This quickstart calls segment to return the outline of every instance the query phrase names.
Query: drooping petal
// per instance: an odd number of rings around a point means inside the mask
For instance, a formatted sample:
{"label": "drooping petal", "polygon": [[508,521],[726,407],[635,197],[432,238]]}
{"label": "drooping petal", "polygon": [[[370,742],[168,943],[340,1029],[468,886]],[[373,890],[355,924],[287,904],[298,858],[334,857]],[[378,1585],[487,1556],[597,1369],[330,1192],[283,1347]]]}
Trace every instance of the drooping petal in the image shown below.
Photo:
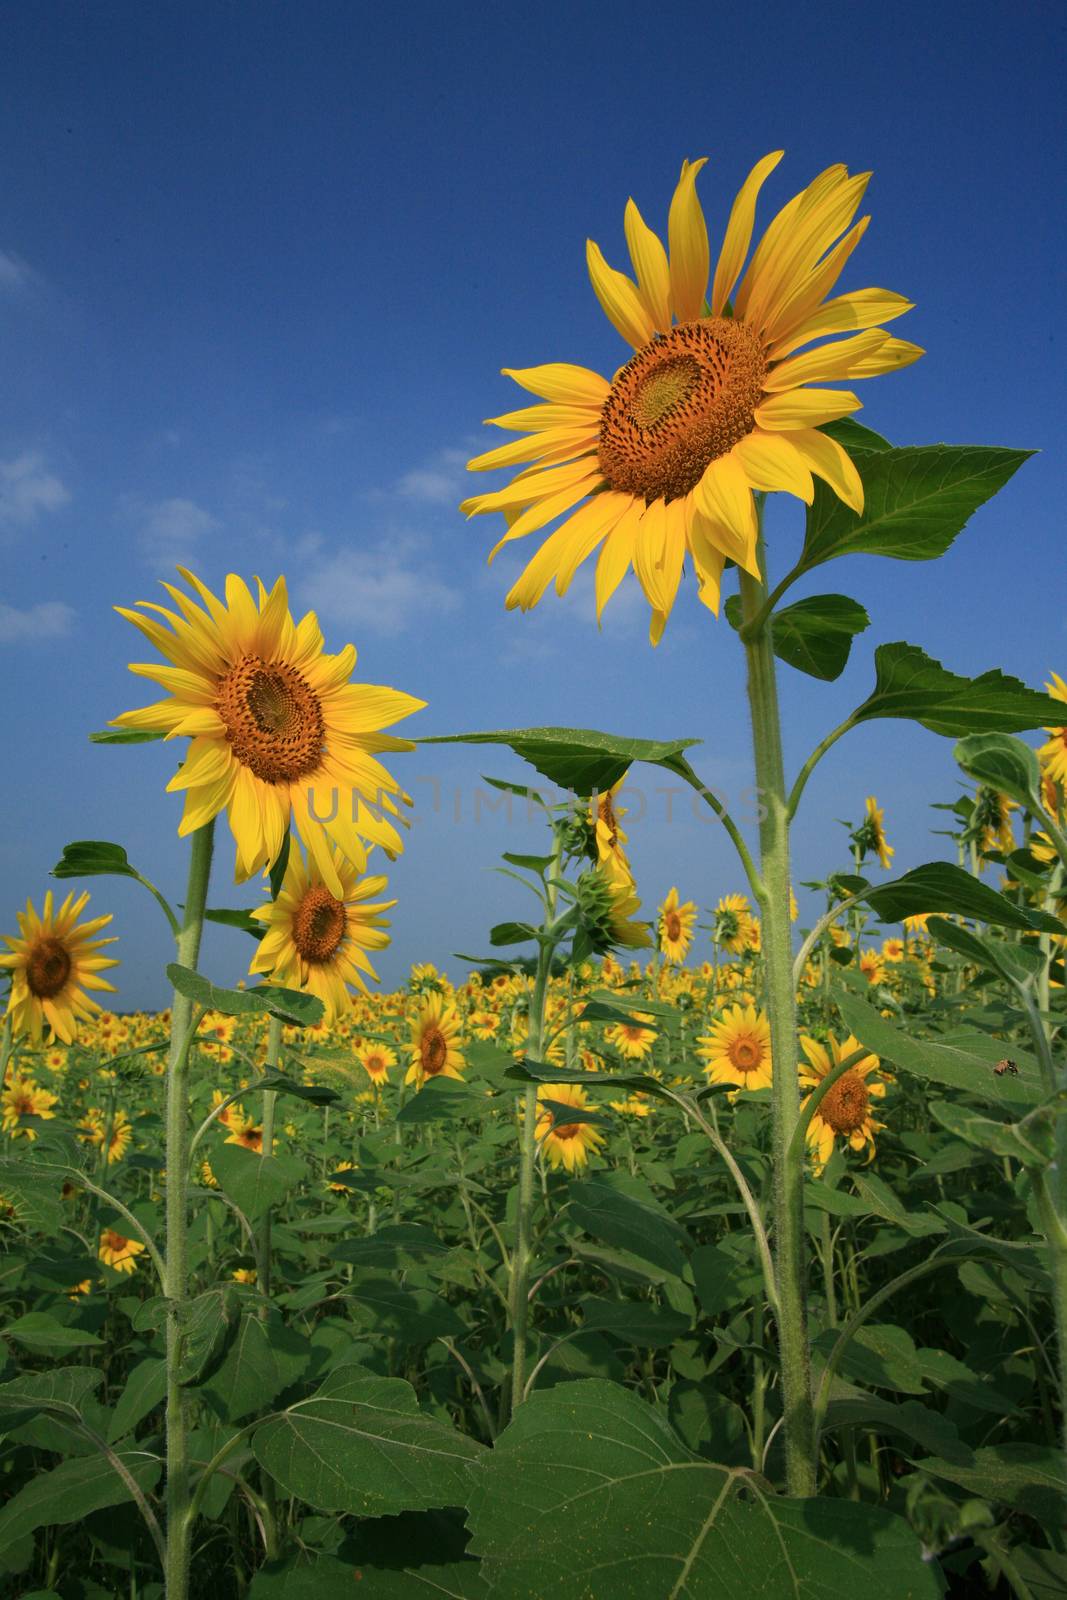
{"label": "drooping petal", "polygon": [[777,348],[783,334],[809,318],[835,286],[848,260],[867,230],[871,219],[869,215],[861,218],[810,272],[799,276],[772,300],[764,315],[762,334],[768,352]]}
{"label": "drooping petal", "polygon": [[721,522],[732,530],[745,551],[745,558],[740,564],[747,566],[754,561],[758,531],[755,508],[749,483],[741,463],[732,453],[712,461],[704,473],[696,490],[697,505],[711,520]]}
{"label": "drooping petal", "polygon": [[615,592],[633,561],[638,526],[645,509],[643,502],[634,499],[607,536],[598,559],[595,578],[597,620],[599,625],[606,604]]}
{"label": "drooping petal", "polygon": [[826,422],[838,419],[862,408],[862,403],[857,396],[848,391],[815,388],[793,390],[771,396],[756,408],[754,415],[757,426],[770,431],[789,431],[796,428],[816,427]]}
{"label": "drooping petal", "polygon": [[794,446],[791,435],[771,433],[756,429],[734,446],[732,454],[738,458],[752,487],[765,492],[784,491],[794,495],[810,505],[815,493],[810,470]]}
{"label": "drooping petal", "polygon": [[629,278],[609,266],[595,241],[587,240],[586,249],[588,271],[595,294],[606,316],[622,337],[636,349],[647,343],[655,332],[654,323],[637,288]]}
{"label": "drooping petal", "polygon": [[879,328],[855,334],[852,338],[821,345],[810,351],[792,357],[772,367],[764,379],[763,388],[767,393],[776,393],[810,383],[847,380],[857,376],[864,360],[878,350],[890,337]]}
{"label": "drooping petal", "polygon": [[812,471],[828,483],[841,500],[858,514],[862,512],[864,504],[863,484],[852,460],[840,444],[828,435],[812,428],[793,431],[788,436],[789,442]]}
{"label": "drooping petal", "polygon": [[624,229],[641,299],[655,331],[666,333],[671,325],[671,286],[670,269],[666,251],[657,234],[646,225],[632,197],[627,203],[624,220]]}
{"label": "drooping petal", "polygon": [[783,331],[768,347],[768,358],[778,361],[816,338],[878,326],[903,314],[914,307],[914,303],[902,296],[883,289],[871,288],[842,295],[821,305],[801,322]]}

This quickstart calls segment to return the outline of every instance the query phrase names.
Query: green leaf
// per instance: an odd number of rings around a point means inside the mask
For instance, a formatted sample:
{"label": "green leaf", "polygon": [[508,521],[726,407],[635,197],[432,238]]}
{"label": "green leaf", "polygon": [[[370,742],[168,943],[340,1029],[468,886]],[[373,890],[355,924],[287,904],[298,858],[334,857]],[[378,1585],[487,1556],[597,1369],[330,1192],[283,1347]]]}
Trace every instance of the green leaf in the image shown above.
{"label": "green leaf", "polygon": [[269,876],[271,899],[276,900],[282,888],[289,860],[291,848],[291,829],[287,827],[278,856],[271,866]]}
{"label": "green leaf", "polygon": [[580,1301],[584,1330],[605,1332],[626,1343],[645,1348],[665,1348],[689,1331],[691,1320],[689,1316],[668,1306],[659,1306],[645,1302],[609,1300],[601,1297],[587,1296]]}
{"label": "green leaf", "polygon": [[117,728],[97,731],[89,734],[89,740],[95,744],[108,745],[133,745],[162,740],[165,736],[165,731],[121,729]]}
{"label": "green leaf", "polygon": [[57,1356],[81,1347],[102,1345],[103,1340],[91,1332],[62,1324],[46,1312],[33,1311],[5,1324],[0,1332],[7,1338],[13,1340],[37,1354]]}
{"label": "green leaf", "polygon": [[166,1364],[162,1357],[150,1354],[138,1362],[126,1375],[112,1415],[108,1431],[108,1442],[114,1443],[133,1430],[141,1420],[163,1402],[166,1392]]}
{"label": "green leaf", "polygon": [[669,1099],[660,1080],[636,1071],[603,1071],[591,1072],[584,1069],[567,1069],[525,1058],[520,1062],[512,1063],[503,1076],[518,1082],[533,1082],[539,1084],[579,1083],[593,1089],[615,1086],[621,1086],[664,1099]]}
{"label": "green leaf", "polygon": [[692,1252],[691,1265],[697,1295],[703,1314],[713,1318],[729,1311],[734,1312],[750,1302],[755,1295],[763,1296],[764,1288],[762,1274],[754,1262],[740,1258],[735,1252],[718,1245],[702,1245]]}
{"label": "green leaf", "polygon": [[[864,607],[846,596],[832,594],[807,597],[773,614],[771,638],[775,655],[790,666],[820,680],[831,681],[839,677],[847,663],[853,637],[869,626],[870,619]],[[740,629],[743,620],[740,596],[731,594],[724,607],[727,620],[736,629]]]}
{"label": "green leaf", "polygon": [[[880,1325],[867,1323],[858,1329],[846,1347],[837,1368],[846,1377],[873,1388],[887,1388],[896,1392],[917,1395],[925,1394],[924,1369],[913,1340],[905,1329],[892,1325]],[[839,1330],[827,1327],[812,1342],[813,1351],[824,1357],[828,1356],[836,1344]]]}
{"label": "green leaf", "polygon": [[530,924],[512,921],[508,921],[495,925],[489,932],[489,943],[495,947],[505,946],[527,942],[537,937],[538,930]]}
{"label": "green leaf", "polygon": [[467,1466],[485,1453],[482,1445],[420,1412],[414,1390],[403,1380],[371,1376],[359,1369],[342,1367],[330,1375],[318,1392],[256,1428],[251,1445],[258,1463],[291,1495],[295,1495],[324,1513],[350,1513],[371,1517],[464,1504],[468,1493]]}
{"label": "green leaf", "polygon": [[1062,714],[1062,704],[994,668],[972,680],[952,673],[918,647],[901,641],[880,646],[875,652],[876,686],[870,697],[852,714],[855,723],[886,717],[914,720],[934,732],[951,738],[982,731],[1020,731],[1048,724],[1058,705]]}
{"label": "green leaf", "polygon": [[126,851],[121,845],[103,841],[83,840],[65,845],[60,861],[52,870],[51,876],[58,878],[73,878],[98,875],[112,875],[138,878],[138,873],[129,862]]}
{"label": "green leaf", "polygon": [[266,1012],[296,1026],[309,1026],[321,1021],[325,1009],[321,1001],[312,994],[273,985],[264,984],[250,990],[219,988],[199,973],[173,962],[166,967],[167,977],[177,991],[207,1009],[234,1016]]}
{"label": "green leaf", "polygon": [[1046,959],[1040,950],[1031,946],[1013,943],[974,932],[965,927],[941,917],[932,917],[927,925],[927,931],[938,944],[947,947],[983,968],[989,968],[1014,985],[1025,985],[1045,967]]}
{"label": "green leaf", "polygon": [[306,1175],[306,1164],[295,1156],[285,1151],[270,1156],[257,1154],[238,1145],[225,1144],[209,1156],[212,1170],[223,1190],[250,1220],[254,1220],[268,1209],[281,1203],[289,1193]]}
{"label": "green leaf", "polygon": [[442,1076],[437,1076],[427,1080],[419,1091],[404,1103],[396,1118],[398,1124],[409,1125],[453,1120],[460,1117],[484,1114],[488,1107],[485,1091],[463,1081]]}
{"label": "green leaf", "polygon": [[929,1081],[946,1084],[998,1105],[1032,1107],[1042,1096],[1042,1086],[1037,1064],[1016,1054],[1020,1073],[997,1076],[988,1055],[989,1037],[977,1034],[973,1050],[967,1035],[957,1035],[952,1044],[928,1040],[913,1040],[883,1019],[879,1012],[858,997],[838,991],[834,1000],[848,1029],[864,1046],[887,1062]]}
{"label": "green leaf", "polygon": [[620,1600],[724,1600],[735,1597],[806,1600],[862,1591],[867,1600],[934,1600],[942,1592],[936,1575],[923,1559],[920,1541],[904,1522],[879,1508],[844,1500],[779,1498],[751,1471],[715,1466],[684,1447],[659,1408],[653,1408],[620,1385],[592,1378],[534,1393],[474,1469],[470,1499],[471,1553],[479,1555],[490,1593],[511,1596],[551,1595],[554,1600],[586,1600],[595,1595]]}
{"label": "green leaf", "polygon": [[[417,1224],[398,1224],[379,1228],[375,1233],[362,1238],[347,1238],[332,1248],[331,1253],[333,1258],[352,1263],[362,1267],[406,1267],[416,1262],[448,1254],[453,1247],[443,1242],[430,1228]],[[351,1230],[351,1216],[342,1218],[346,1232]]]}
{"label": "green leaf", "polygon": [[103,1380],[103,1370],[80,1366],[62,1366],[43,1373],[27,1374],[0,1385],[0,1432],[5,1432],[28,1421],[51,1406],[80,1412],[83,1401]]}
{"label": "green leaf", "polygon": [[38,1163],[0,1158],[0,1192],[14,1205],[16,1217],[20,1222],[51,1235],[58,1230],[64,1214],[60,1191],[63,1174],[58,1168],[51,1175],[43,1171]]}
{"label": "green leaf", "polygon": [[376,1567],[359,1558],[340,1559],[320,1553],[313,1562],[297,1565],[294,1559],[259,1567],[247,1592],[248,1600],[353,1600],[364,1591],[375,1600],[459,1600],[490,1600],[478,1562],[463,1559],[443,1566],[420,1566],[409,1568]]}
{"label": "green leaf", "polygon": [[568,1217],[570,1221],[603,1242],[630,1252],[678,1277],[683,1275],[691,1242],[684,1228],[649,1194],[645,1201],[623,1193],[601,1181],[588,1180],[570,1183]]}
{"label": "green leaf", "polygon": [[363,1273],[349,1301],[352,1319],[359,1326],[367,1326],[382,1336],[395,1338],[403,1346],[418,1346],[439,1338],[461,1338],[468,1330],[456,1311],[440,1296],[426,1289],[404,1287],[389,1277]]}
{"label": "green leaf", "polygon": [[[955,760],[970,777],[1007,795],[1029,810],[1040,810],[1041,780],[1040,769],[1035,752],[1023,742],[1003,734],[975,734],[960,740],[954,750]],[[1049,696],[1050,706],[1055,704]],[[1027,726],[1039,726],[1036,722]]]}
{"label": "green leaf", "polygon": [[244,1313],[236,1336],[230,1344],[224,1358],[200,1392],[220,1417],[227,1422],[237,1423],[269,1406],[276,1397],[301,1377],[310,1362],[311,1350],[308,1340],[285,1324],[276,1309],[270,1308],[265,1320],[258,1306]]}
{"label": "green leaf", "polygon": [[846,417],[821,425],[819,430],[833,438],[851,453],[855,450],[873,450],[877,451],[890,450],[894,447],[880,434],[850,417]]}
{"label": "green leaf", "polygon": [[893,1224],[912,1236],[919,1237],[945,1232],[945,1224],[935,1217],[908,1211],[893,1191],[879,1178],[872,1174],[857,1173],[850,1175],[867,1214],[876,1216]]}
{"label": "green leaf", "polygon": [[207,908],[204,913],[206,920],[221,925],[232,927],[245,932],[258,941],[262,939],[266,931],[265,924],[255,919],[248,910],[243,909]]}
{"label": "green leaf", "polygon": [[1020,1123],[1008,1123],[982,1117],[968,1108],[949,1102],[931,1100],[927,1106],[928,1112],[943,1127],[966,1142],[1000,1157],[1009,1156],[1030,1168],[1044,1168],[1055,1158],[1055,1113],[1051,1107],[1040,1108]]}
{"label": "green leaf", "polygon": [[924,1448],[945,1456],[962,1451],[966,1455],[966,1448],[960,1446],[956,1427],[945,1415],[914,1400],[895,1403],[874,1395],[855,1391],[845,1398],[831,1399],[823,1425],[823,1432],[840,1427],[870,1426],[879,1432],[901,1433]]}
{"label": "green leaf", "polygon": [[341,1093],[327,1086],[319,1084],[308,1084],[294,1079],[284,1072],[265,1070],[249,1087],[290,1096],[318,1106],[334,1105],[342,1100]]}
{"label": "green leaf", "polygon": [[506,745],[533,766],[552,783],[582,795],[606,791],[619,781],[634,762],[644,761],[678,771],[685,750],[700,742],[696,740],[652,741],[610,735],[593,730],[552,727],[543,727],[427,737],[416,742],[422,744],[458,743]]}
{"label": "green leaf", "polygon": [[[130,1491],[105,1456],[95,1454],[66,1460],[51,1470],[38,1472],[0,1511],[0,1551],[38,1528],[79,1522],[92,1512],[132,1500]],[[142,1491],[151,1491],[161,1475],[161,1461],[138,1451],[122,1451],[117,1455]]]}
{"label": "green leaf", "polygon": [[808,513],[805,542],[797,570],[798,574],[836,557],[856,552],[905,560],[931,560],[945,552],[976,510],[1004,485],[1033,452],[984,446],[941,445],[865,450],[848,447],[864,485],[864,510],[857,515],[822,482],[817,481],[814,501]]}
{"label": "green leaf", "polygon": [[1053,1527],[1062,1526],[1063,1501],[1067,1491],[1067,1472],[1062,1451],[1055,1447],[1026,1443],[1009,1443],[975,1450],[970,1460],[964,1464],[933,1457],[918,1460],[915,1464],[920,1470],[958,1485],[972,1494],[1010,1506]]}
{"label": "green leaf", "polygon": [[896,923],[919,913],[941,913],[971,918],[1004,927],[1062,933],[1064,926],[1048,914],[1019,906],[957,865],[945,862],[932,862],[913,869],[898,879],[868,889],[860,896],[883,922]]}

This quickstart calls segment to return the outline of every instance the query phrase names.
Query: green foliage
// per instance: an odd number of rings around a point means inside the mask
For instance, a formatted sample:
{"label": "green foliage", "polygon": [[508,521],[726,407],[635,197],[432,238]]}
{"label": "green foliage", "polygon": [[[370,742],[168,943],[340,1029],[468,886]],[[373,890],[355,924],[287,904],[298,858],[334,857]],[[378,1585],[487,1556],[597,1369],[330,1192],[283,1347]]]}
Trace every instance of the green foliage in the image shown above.
{"label": "green foliage", "polygon": [[900,642],[883,645],[875,651],[876,685],[872,693],[851,716],[855,723],[886,717],[913,720],[934,732],[950,737],[993,730],[1016,731],[1044,726],[1055,713],[1058,702],[994,668],[972,680],[952,673],[918,647]]}
{"label": "green foliage", "polygon": [[[869,626],[870,618],[864,607],[846,596],[831,594],[807,597],[773,613],[772,641],[775,654],[783,662],[808,675],[824,681],[834,681],[845,668],[851,649],[852,639]],[[731,595],[723,606],[726,618],[736,630],[742,627],[740,596]]]}
{"label": "green foliage", "polygon": [[606,791],[619,781],[634,762],[643,761],[677,771],[684,759],[683,752],[700,741],[685,739],[663,742],[615,736],[591,730],[548,727],[426,737],[416,742],[423,744],[461,743],[502,745],[510,748],[552,783],[581,795]]}

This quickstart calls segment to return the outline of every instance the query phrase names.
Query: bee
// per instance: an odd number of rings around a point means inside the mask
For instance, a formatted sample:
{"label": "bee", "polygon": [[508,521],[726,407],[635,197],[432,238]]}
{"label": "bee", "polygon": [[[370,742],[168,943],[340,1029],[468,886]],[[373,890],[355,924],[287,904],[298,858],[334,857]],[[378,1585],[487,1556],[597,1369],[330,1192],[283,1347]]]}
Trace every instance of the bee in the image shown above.
{"label": "bee", "polygon": [[994,1066],[994,1073],[998,1078],[1007,1075],[1017,1076],[1019,1070],[1016,1062],[1010,1058],[1003,1058]]}

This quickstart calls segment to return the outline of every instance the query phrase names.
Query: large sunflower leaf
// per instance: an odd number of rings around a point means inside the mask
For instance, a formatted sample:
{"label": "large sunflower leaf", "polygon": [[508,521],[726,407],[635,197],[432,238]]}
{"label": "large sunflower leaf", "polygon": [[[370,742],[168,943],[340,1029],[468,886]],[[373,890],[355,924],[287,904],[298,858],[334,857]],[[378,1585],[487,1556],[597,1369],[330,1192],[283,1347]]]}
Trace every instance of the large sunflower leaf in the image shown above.
{"label": "large sunflower leaf", "polygon": [[918,647],[901,641],[880,646],[875,652],[876,688],[851,716],[854,723],[881,718],[898,718],[916,721],[933,732],[952,737],[978,732],[1021,731],[1053,723],[1057,712],[1062,716],[1063,704],[994,668],[972,680],[952,673]]}
{"label": "large sunflower leaf", "polygon": [[378,1377],[351,1366],[335,1370],[315,1394],[260,1424],[252,1438],[252,1450],[260,1464],[285,1490],[325,1513],[347,1512],[369,1517],[464,1504],[469,1488],[468,1465],[484,1454],[484,1446],[421,1412],[413,1389],[404,1380]]}
{"label": "large sunflower leaf", "polygon": [[929,560],[943,554],[977,509],[1003,486],[1033,452],[1008,448],[940,445],[873,450],[849,449],[864,486],[864,510],[859,515],[846,506],[826,484],[817,481],[814,501],[808,513],[805,543],[795,573],[805,572],[826,561],[850,553],[880,555],[903,560]]}
{"label": "large sunflower leaf", "polygon": [[[127,1502],[134,1496],[105,1455],[70,1458],[49,1471],[40,1472],[11,1498],[0,1514],[0,1552],[38,1528],[79,1522],[93,1511]],[[118,1457],[142,1491],[150,1491],[161,1476],[162,1465],[159,1458],[137,1451],[121,1451]]]}
{"label": "large sunflower leaf", "polygon": [[932,862],[913,869],[898,879],[866,889],[859,897],[885,922],[894,923],[917,914],[934,912],[977,919],[993,925],[1011,928],[1061,933],[1064,926],[1049,914],[1019,906],[957,865],[946,862]]}
{"label": "large sunflower leaf", "polygon": [[1041,789],[1041,775],[1037,756],[1033,749],[1019,740],[1002,733],[974,734],[959,740],[954,750],[955,760],[969,776],[1006,794],[1028,809],[1038,809]]}
{"label": "large sunflower leaf", "polygon": [[552,783],[580,794],[606,791],[619,781],[634,762],[643,761],[680,772],[686,765],[683,752],[701,741],[693,739],[654,741],[615,736],[593,730],[555,727],[539,727],[425,737],[416,742],[423,744],[463,743],[505,745],[533,766]]}
{"label": "large sunflower leaf", "polygon": [[661,1412],[619,1385],[593,1378],[570,1382],[531,1397],[474,1470],[470,1499],[471,1553],[479,1555],[489,1596],[550,1595],[556,1600],[668,1600],[826,1600],[861,1589],[868,1600],[935,1600],[943,1590],[908,1524],[881,1509],[844,1500],[784,1499],[748,1470],[713,1465],[685,1448]]}
{"label": "large sunflower leaf", "polygon": [[[775,655],[790,666],[820,680],[831,681],[840,676],[848,661],[853,637],[869,626],[870,618],[864,607],[848,597],[836,593],[808,597],[773,613],[772,644]],[[724,609],[728,622],[737,630],[743,623],[740,597],[732,594],[727,600]]]}

